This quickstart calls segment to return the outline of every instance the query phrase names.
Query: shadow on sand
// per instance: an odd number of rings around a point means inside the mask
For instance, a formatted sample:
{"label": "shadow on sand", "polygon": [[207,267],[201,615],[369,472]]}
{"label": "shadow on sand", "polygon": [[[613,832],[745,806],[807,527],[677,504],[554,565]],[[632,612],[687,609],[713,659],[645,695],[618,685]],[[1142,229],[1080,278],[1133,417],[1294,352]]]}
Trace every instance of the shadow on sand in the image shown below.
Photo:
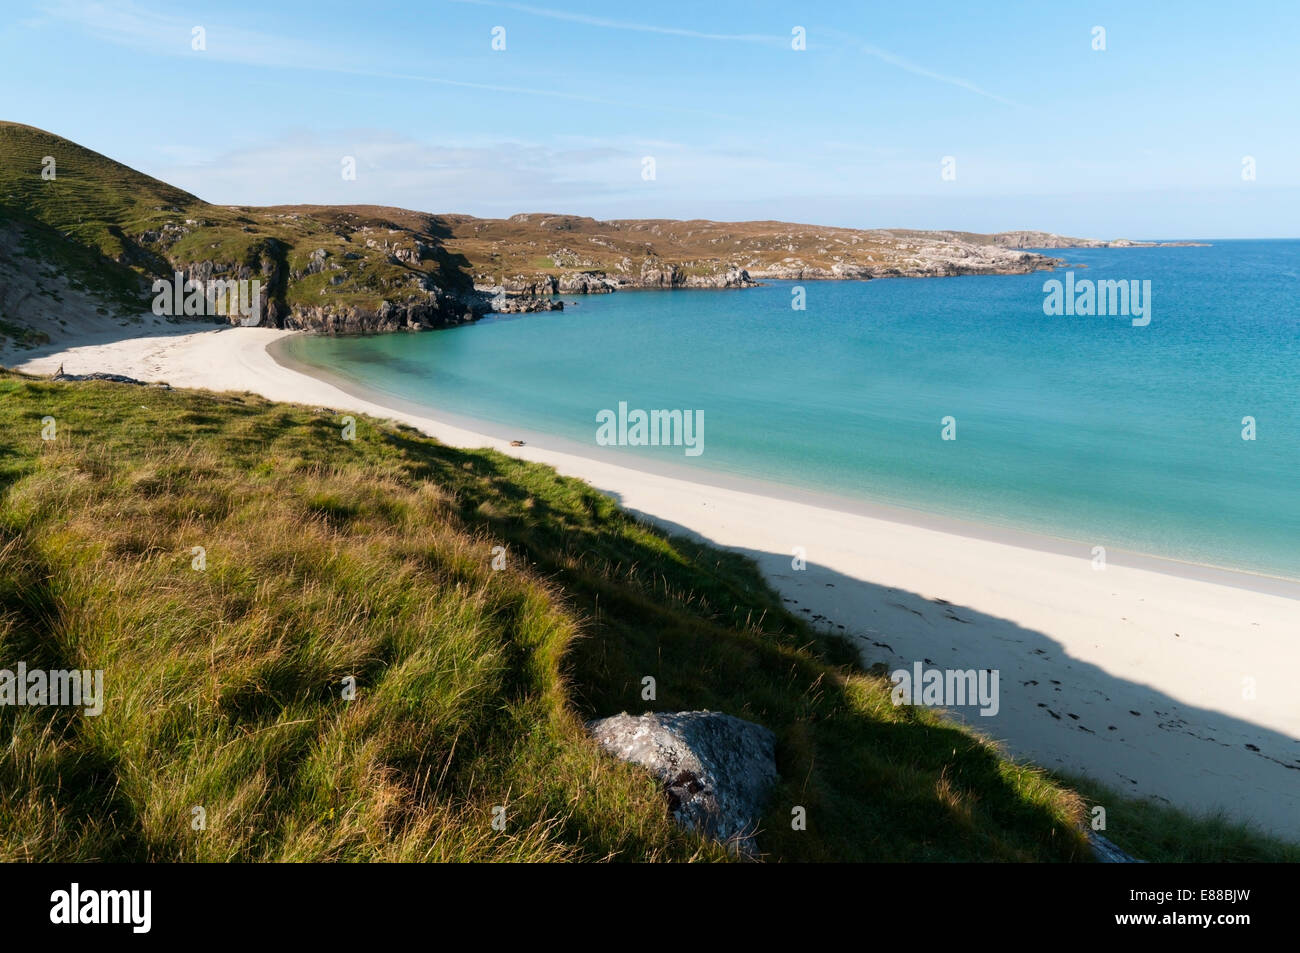
{"label": "shadow on sand", "polygon": [[[1084,774],[1124,795],[1153,799],[1197,814],[1218,811],[1293,841],[1300,841],[1300,739],[1211,709],[1199,707],[1070,656],[1052,636],[973,609],[848,576],[809,562],[805,571],[793,571],[790,555],[723,546],[681,525],[629,509],[638,518],[667,533],[743,554],[753,560],[789,609],[820,630],[846,637],[858,648],[864,665],[883,664],[887,670],[912,669],[914,662],[943,669],[989,669],[999,672],[999,711],[983,717],[975,705],[949,711],[1014,754],[1047,768]],[[1111,829],[1123,820],[1108,810]],[[618,493],[605,493],[621,504]]]}

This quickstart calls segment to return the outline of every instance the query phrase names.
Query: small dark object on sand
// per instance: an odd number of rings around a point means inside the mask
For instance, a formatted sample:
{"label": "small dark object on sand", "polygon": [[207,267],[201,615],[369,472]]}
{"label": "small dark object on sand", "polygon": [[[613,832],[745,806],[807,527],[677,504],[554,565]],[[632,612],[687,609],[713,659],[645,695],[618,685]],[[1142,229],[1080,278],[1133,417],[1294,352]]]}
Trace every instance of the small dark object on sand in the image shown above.
{"label": "small dark object on sand", "polygon": [[520,440],[512,440],[510,445],[514,447],[521,447],[525,445],[524,441]]}

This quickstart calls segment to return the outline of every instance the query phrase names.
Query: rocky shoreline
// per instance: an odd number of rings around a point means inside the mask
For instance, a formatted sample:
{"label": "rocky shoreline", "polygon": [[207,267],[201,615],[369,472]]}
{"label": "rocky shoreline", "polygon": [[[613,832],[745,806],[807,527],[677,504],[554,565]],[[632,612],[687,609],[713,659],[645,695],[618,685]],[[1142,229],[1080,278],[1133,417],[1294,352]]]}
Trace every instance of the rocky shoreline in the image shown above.
{"label": "rocky shoreline", "polygon": [[1012,251],[999,246],[946,242],[921,247],[910,263],[870,265],[838,263],[827,269],[792,256],[781,264],[753,267],[731,264],[713,274],[692,273],[677,264],[647,262],[638,274],[593,271],[559,274],[514,275],[492,283],[475,283],[474,292],[487,297],[489,313],[522,313],[563,309],[563,302],[552,298],[558,295],[608,294],[621,290],[738,289],[758,287],[765,280],[794,280],[817,281],[944,277],[967,275],[1002,275],[1025,274],[1065,266],[1066,260],[1029,252]]}
{"label": "rocky shoreline", "polygon": [[[846,264],[823,268],[797,259],[752,270],[734,263],[712,274],[691,273],[674,263],[647,262],[637,274],[590,271],[559,274],[512,275],[494,283],[476,283],[471,290],[453,294],[434,289],[404,298],[383,300],[377,308],[328,304],[309,307],[270,302],[267,325],[290,330],[346,335],[444,328],[472,322],[491,314],[523,314],[564,309],[561,297],[612,293],[622,290],[740,289],[757,287],[765,280],[818,281],[1026,274],[1064,266],[1066,260],[988,245],[980,246],[957,243],[937,243],[921,248],[910,263],[870,266]],[[213,272],[206,262],[186,277],[209,278]],[[271,269],[272,288],[276,273]]]}

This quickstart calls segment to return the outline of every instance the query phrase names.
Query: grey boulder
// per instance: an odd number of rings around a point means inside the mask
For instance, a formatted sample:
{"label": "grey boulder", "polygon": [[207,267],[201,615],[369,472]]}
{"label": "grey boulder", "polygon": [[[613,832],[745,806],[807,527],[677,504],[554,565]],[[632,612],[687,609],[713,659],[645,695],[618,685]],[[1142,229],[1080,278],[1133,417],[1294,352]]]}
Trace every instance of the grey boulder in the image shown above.
{"label": "grey boulder", "polygon": [[765,727],[726,714],[704,711],[674,713],[648,713],[638,717],[625,713],[588,723],[588,730],[602,749],[616,757],[648,768],[665,788],[670,813],[682,827],[725,842],[749,857],[758,852],[753,838],[768,795],[778,776],[774,759],[775,736]]}

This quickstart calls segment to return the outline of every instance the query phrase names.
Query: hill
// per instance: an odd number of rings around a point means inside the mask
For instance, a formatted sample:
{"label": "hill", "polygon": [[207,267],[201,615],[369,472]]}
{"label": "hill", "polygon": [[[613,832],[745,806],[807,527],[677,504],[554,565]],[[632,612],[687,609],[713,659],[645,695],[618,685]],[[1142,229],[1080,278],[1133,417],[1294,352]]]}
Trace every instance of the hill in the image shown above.
{"label": "hill", "polygon": [[149,320],[150,284],[177,271],[196,281],[239,278],[260,280],[265,300],[264,324],[332,333],[353,333],[443,327],[496,311],[526,311],[563,307],[551,296],[606,292],[624,288],[745,288],[766,277],[806,280],[1020,273],[1056,266],[1061,261],[1007,246],[1016,240],[968,233],[846,229],[784,223],[647,220],[602,221],[569,215],[525,214],[497,220],[374,206],[217,206],[47,131],[13,123],[0,124],[0,334],[12,343],[33,344],[68,330],[107,329]]}

